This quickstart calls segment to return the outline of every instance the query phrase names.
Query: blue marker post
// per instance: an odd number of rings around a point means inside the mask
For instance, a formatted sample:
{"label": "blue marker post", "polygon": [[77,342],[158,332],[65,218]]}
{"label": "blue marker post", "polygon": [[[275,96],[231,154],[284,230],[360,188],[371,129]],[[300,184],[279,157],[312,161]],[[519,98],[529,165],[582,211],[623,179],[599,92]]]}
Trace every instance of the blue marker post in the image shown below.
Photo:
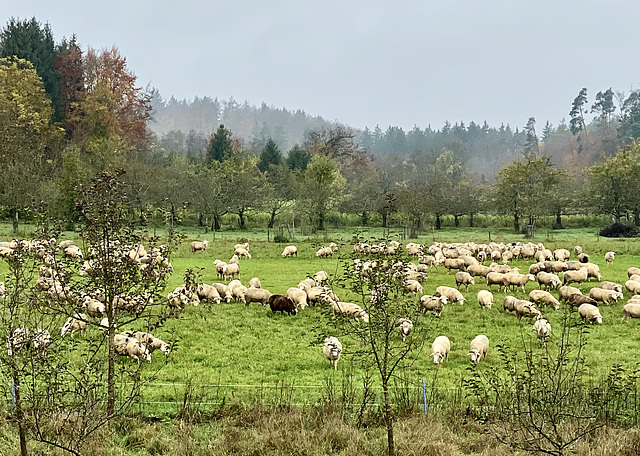
{"label": "blue marker post", "polygon": [[422,380],[422,384],[423,400],[424,410],[425,416],[427,413],[427,407],[426,394],[426,390],[425,381],[423,377]]}

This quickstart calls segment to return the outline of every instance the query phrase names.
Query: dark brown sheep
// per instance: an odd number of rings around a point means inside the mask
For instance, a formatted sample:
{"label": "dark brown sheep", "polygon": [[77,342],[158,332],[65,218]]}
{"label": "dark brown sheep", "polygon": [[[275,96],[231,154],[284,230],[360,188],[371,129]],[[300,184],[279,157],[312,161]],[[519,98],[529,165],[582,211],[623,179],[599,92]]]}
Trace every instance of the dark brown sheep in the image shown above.
{"label": "dark brown sheep", "polygon": [[290,313],[288,314],[292,315],[296,315],[298,311],[295,304],[289,297],[282,295],[277,294],[273,294],[269,299],[269,305],[272,312],[274,313],[277,311]]}

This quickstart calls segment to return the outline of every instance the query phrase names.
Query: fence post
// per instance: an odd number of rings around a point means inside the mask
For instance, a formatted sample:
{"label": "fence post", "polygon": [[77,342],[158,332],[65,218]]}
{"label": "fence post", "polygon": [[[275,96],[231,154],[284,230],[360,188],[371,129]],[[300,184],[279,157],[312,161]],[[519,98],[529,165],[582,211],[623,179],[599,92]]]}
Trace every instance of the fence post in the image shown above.
{"label": "fence post", "polygon": [[426,416],[427,412],[427,407],[426,394],[426,390],[425,381],[423,377],[422,380],[422,387],[423,399],[424,413]]}

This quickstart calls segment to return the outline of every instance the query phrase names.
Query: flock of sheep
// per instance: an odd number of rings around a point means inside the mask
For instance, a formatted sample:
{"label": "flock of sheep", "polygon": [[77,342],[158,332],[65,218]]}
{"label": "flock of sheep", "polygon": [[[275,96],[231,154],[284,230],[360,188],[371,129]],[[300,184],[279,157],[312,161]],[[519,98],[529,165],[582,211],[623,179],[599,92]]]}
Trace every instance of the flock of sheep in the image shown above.
{"label": "flock of sheep", "polygon": [[[89,259],[85,260],[81,249],[71,240],[64,240],[57,243],[55,239],[50,240],[31,240],[0,242],[0,257],[17,258],[24,252],[29,252],[42,262],[35,285],[37,291],[48,294],[48,298],[52,304],[61,304],[64,309],[72,308],[76,309],[60,329],[61,338],[84,331],[90,326],[95,326],[106,336],[110,322],[106,316],[106,297],[98,290],[72,290],[67,281],[68,269],[57,255],[83,262],[78,275],[83,276],[101,274],[100,257],[95,250],[89,253]],[[113,245],[97,247],[108,249],[116,260],[135,265],[143,276],[159,278],[171,272],[172,267],[167,257],[168,250],[165,246],[155,247],[147,251],[142,245],[124,246],[114,243]],[[129,357],[133,361],[145,360],[151,363],[151,353],[159,348],[167,357],[171,349],[167,343],[149,333],[133,330],[129,330],[115,335],[114,341],[116,354]],[[15,328],[7,340],[7,351],[10,356],[16,355],[24,348],[33,349],[36,354],[42,353],[51,344],[51,335],[47,329]],[[114,312],[125,312],[138,314],[148,305],[154,303],[149,295],[119,295],[114,297],[112,303]],[[9,299],[4,283],[0,282],[0,299]]]}

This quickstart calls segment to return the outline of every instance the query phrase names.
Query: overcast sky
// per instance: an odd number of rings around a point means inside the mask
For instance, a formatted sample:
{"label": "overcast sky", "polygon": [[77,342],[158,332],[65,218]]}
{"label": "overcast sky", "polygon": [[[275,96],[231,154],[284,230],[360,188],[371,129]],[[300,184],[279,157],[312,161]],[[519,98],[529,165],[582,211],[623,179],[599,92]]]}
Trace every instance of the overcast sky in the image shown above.
{"label": "overcast sky", "polygon": [[331,0],[313,1],[297,0],[167,1],[111,0],[107,2],[80,0],[1,0],[5,26],[10,16],[26,20],[34,16],[42,23],[50,23],[56,42],[75,33],[83,49],[117,46],[142,85],[156,87],[164,98],[191,99],[195,96],[207,96],[297,110],[359,128],[397,126],[410,130],[413,126],[439,128],[446,122],[487,122],[494,127],[503,123],[522,127],[532,115],[541,129],[547,119],[556,126],[569,112],[572,101],[582,87],[587,87],[589,105],[597,92],[610,88],[627,94],[640,85],[640,61],[636,47],[640,42],[640,3],[636,0],[569,1],[557,0],[399,0],[391,1]]}

